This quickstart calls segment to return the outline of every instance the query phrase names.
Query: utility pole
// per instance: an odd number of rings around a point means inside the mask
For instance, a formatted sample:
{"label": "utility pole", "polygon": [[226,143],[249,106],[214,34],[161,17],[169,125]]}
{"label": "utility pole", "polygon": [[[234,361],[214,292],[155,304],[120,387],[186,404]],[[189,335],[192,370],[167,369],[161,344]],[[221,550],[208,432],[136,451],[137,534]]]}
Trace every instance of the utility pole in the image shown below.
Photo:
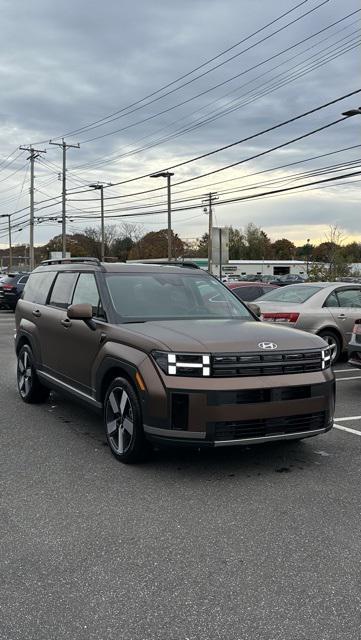
{"label": "utility pole", "polygon": [[88,186],[96,190],[100,190],[101,200],[101,261],[104,262],[105,258],[105,236],[104,213],[104,186],[112,186],[112,183],[105,183],[97,182]]}
{"label": "utility pole", "polygon": [[204,208],[204,212],[208,214],[209,218],[208,243],[208,272],[212,275],[212,241],[213,219],[213,211],[212,206],[217,199],[218,201],[218,197],[216,192],[211,192],[206,194],[205,198],[202,202],[203,205],[207,205]]}
{"label": "utility pole", "polygon": [[61,143],[56,143],[49,140],[49,144],[56,146],[62,147],[62,257],[65,258],[66,256],[66,150],[69,148],[80,148],[80,144],[78,143],[75,145],[67,144],[63,138]]}
{"label": "utility pole", "polygon": [[8,271],[11,271],[12,267],[12,246],[11,227],[11,214],[1,214],[0,216],[1,218],[6,217],[8,218],[8,233],[9,253],[9,260]]}
{"label": "utility pole", "polygon": [[35,264],[34,255],[34,167],[35,159],[42,153],[46,153],[46,150],[40,150],[34,149],[31,144],[29,147],[21,146],[18,149],[28,151],[31,155],[26,159],[30,159],[30,234],[29,243],[29,267],[30,271],[34,269]]}
{"label": "utility pole", "polygon": [[167,247],[168,261],[172,261],[172,234],[171,211],[171,177],[175,174],[166,170],[165,172],[159,172],[151,175],[148,177],[154,178],[165,177],[167,180]]}

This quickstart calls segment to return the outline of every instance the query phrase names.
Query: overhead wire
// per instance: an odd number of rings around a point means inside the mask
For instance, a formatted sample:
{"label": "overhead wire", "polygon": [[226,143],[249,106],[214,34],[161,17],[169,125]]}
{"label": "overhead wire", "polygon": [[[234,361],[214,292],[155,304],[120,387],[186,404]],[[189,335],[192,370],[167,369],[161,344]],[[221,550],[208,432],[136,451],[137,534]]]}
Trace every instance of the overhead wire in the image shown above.
{"label": "overhead wire", "polygon": [[[213,62],[258,34],[290,14],[310,0],[303,0],[268,23],[242,39],[238,42],[194,68],[190,71],[180,76],[174,80],[164,85],[159,89],[112,113],[98,120],[77,129],[74,129],[58,136],[51,138],[54,140],[78,133],[92,128],[96,125],[101,126],[106,123],[112,118],[127,111],[125,115],[129,115],[131,109],[158,95],[158,97],[142,105],[141,108],[159,100],[193,82],[230,61],[244,52],[241,52],[231,58],[226,60],[212,68],[173,89],[169,92],[165,93],[160,96],[158,94],[180,82]],[[325,0],[308,12],[311,13],[328,2],[330,0]],[[45,144],[47,140],[35,143],[38,144]],[[263,43],[264,39],[251,46]],[[303,13],[296,21],[304,17]]]}

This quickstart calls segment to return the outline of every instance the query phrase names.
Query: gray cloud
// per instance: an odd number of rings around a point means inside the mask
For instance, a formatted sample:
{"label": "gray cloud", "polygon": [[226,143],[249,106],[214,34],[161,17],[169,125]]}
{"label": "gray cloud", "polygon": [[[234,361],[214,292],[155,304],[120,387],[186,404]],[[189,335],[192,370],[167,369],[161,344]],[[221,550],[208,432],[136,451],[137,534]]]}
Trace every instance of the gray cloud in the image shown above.
{"label": "gray cloud", "polygon": [[[139,0],[133,4],[109,0],[101,4],[86,1],[50,3],[46,0],[9,0],[3,3],[0,76],[2,95],[0,119],[3,159],[19,145],[50,139],[76,129],[129,105],[200,64],[293,6],[290,0],[281,0],[277,4],[256,0],[231,0],[219,1],[185,0],[181,3]],[[348,37],[359,25],[355,17],[284,55],[197,99],[157,117],[152,116],[253,66],[351,12],[359,9],[359,0],[331,1],[304,19],[211,73],[168,96],[103,127],[68,137],[70,142],[82,142],[80,151],[70,151],[68,156],[69,187],[99,179],[117,181],[159,169],[254,133],[354,89],[360,85],[357,48],[266,95],[260,95],[281,72],[289,79],[292,65],[300,64],[296,71],[302,74],[308,57],[327,47],[336,47],[336,40]],[[358,234],[357,189],[339,187],[290,196],[217,208],[218,224],[244,224],[251,219],[269,230],[297,227],[298,235],[303,224],[319,233],[319,226],[340,220],[350,234]],[[241,159],[336,119],[344,108],[361,104],[358,96],[253,141],[177,170],[174,180],[185,179]],[[361,142],[356,118],[278,152],[236,169],[216,175],[215,182]],[[28,205],[27,183],[20,194],[26,163],[26,154],[7,168],[0,165],[0,197],[2,214]],[[244,104],[232,113],[141,153],[97,166],[93,163],[147,144],[184,126],[193,124],[213,110],[226,107],[233,98],[242,95]],[[52,167],[37,166],[37,202],[59,192],[60,149],[46,145],[48,151],[45,159]],[[175,229],[184,237],[195,237],[206,229],[206,217],[198,210],[174,215]],[[154,181],[147,180],[110,189],[109,195],[123,194],[154,187]],[[360,157],[356,151],[329,158],[304,168]],[[38,226],[35,239],[40,243],[59,230],[55,227]],[[282,25],[318,4],[315,0],[310,1],[283,20]],[[164,216],[143,219],[146,228],[158,228],[164,222]],[[90,143],[84,140],[124,127],[130,127],[118,133]],[[278,24],[228,54],[234,54],[277,28]],[[198,195],[202,195],[202,186],[212,181],[208,178],[199,183]],[[16,237],[25,241],[29,232],[25,230]],[[89,207],[89,203],[74,203],[68,206]],[[12,171],[23,165],[24,169],[11,177]],[[322,38],[326,40],[311,50],[312,45]],[[147,118],[151,119],[135,126],[128,126]],[[46,212],[60,213],[60,206]],[[300,57],[291,60],[299,51],[305,51]],[[217,191],[229,186],[216,185]]]}

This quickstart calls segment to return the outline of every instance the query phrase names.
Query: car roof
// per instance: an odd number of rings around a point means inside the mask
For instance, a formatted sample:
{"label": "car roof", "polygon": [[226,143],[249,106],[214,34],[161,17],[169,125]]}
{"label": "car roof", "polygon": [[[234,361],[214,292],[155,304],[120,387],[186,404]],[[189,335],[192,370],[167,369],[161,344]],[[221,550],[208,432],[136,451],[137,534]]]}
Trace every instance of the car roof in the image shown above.
{"label": "car roof", "polygon": [[48,271],[82,271],[86,272],[91,271],[114,273],[178,273],[194,273],[199,276],[199,275],[207,273],[192,263],[179,263],[179,265],[163,263],[123,263],[119,262],[115,263],[111,263],[101,262],[94,259],[79,261],[74,260],[67,262],[53,261],[44,261],[33,271],[37,272]]}
{"label": "car roof", "polygon": [[303,287],[316,286],[320,288],[333,288],[339,286],[345,286],[350,287],[354,286],[357,287],[361,286],[357,283],[345,282],[323,282],[319,281],[321,282],[306,282],[298,284],[292,285],[287,285],[290,286],[295,286],[299,287],[301,286]]}
{"label": "car roof", "polygon": [[274,288],[278,288],[277,285],[272,285],[268,283],[266,283],[262,281],[246,281],[242,280],[242,281],[233,282],[229,282],[225,284],[230,288],[236,288],[250,286],[264,286]]}

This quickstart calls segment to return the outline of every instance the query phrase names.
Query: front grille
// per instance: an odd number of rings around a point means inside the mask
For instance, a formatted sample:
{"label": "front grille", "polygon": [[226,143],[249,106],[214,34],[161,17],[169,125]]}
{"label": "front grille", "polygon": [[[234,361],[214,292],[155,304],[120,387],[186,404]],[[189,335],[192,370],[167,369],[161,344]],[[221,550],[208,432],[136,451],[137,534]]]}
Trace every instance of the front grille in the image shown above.
{"label": "front grille", "polygon": [[263,389],[252,389],[229,391],[212,391],[207,393],[207,405],[212,406],[250,404],[270,402],[286,401],[300,399],[309,399],[312,395],[312,387],[309,385],[293,386]]}
{"label": "front grille", "polygon": [[277,375],[321,371],[330,366],[330,360],[325,361],[322,350],[311,350],[313,351],[296,352],[290,351],[286,352],[268,353],[248,353],[244,354],[236,353],[226,353],[213,355],[211,359],[211,367],[212,375],[216,377],[225,377]]}
{"label": "front grille", "polygon": [[327,427],[326,420],[327,415],[324,411],[314,413],[282,417],[226,422],[219,422],[208,425],[208,437],[216,441],[243,439],[252,438],[292,434],[300,432],[309,432]]}

